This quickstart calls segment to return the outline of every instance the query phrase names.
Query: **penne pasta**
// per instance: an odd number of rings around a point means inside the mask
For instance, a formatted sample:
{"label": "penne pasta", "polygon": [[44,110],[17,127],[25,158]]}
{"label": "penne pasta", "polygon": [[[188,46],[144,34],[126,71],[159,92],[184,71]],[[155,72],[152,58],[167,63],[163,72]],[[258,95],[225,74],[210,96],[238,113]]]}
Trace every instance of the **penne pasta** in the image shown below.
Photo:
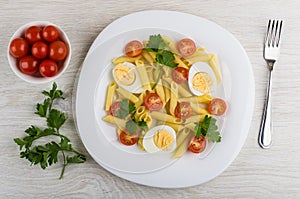
{"label": "penne pasta", "polygon": [[109,111],[110,108],[114,100],[114,98],[116,87],[116,82],[111,82],[108,87],[107,92],[105,104],[105,111]]}
{"label": "penne pasta", "polygon": [[182,122],[182,120],[166,113],[155,111],[154,111],[150,113],[151,117],[154,119],[165,122],[170,123],[181,124]]}
{"label": "penne pasta", "polygon": [[125,129],[126,131],[126,120],[118,118],[119,117],[115,117],[111,115],[105,115],[107,116],[103,117],[103,120],[112,124],[114,124],[118,126],[118,128],[119,128],[124,131]]}
{"label": "penne pasta", "polygon": [[114,58],[112,61],[112,63],[116,65],[120,63],[128,62],[133,63],[137,60],[141,59],[141,56],[133,57],[123,56],[119,56],[121,57]]}
{"label": "penne pasta", "polygon": [[181,102],[184,101],[188,101],[192,103],[203,103],[208,104],[212,99],[211,95],[207,94],[205,94],[200,96],[196,96],[188,97],[180,98],[177,100]]}
{"label": "penne pasta", "polygon": [[143,50],[142,55],[142,56],[150,65],[154,65],[153,64],[155,60],[153,58],[147,51]]}
{"label": "penne pasta", "polygon": [[166,103],[165,96],[165,92],[163,87],[162,84],[161,80],[159,80],[155,88],[155,90],[159,97],[163,103],[163,105],[164,107]]}
{"label": "penne pasta", "polygon": [[208,111],[204,108],[198,105],[200,104],[196,103],[190,103],[192,109],[195,113],[205,115],[209,115]]}
{"label": "penne pasta", "polygon": [[170,101],[170,105],[169,110],[170,114],[174,116],[174,112],[178,102],[178,84],[174,82],[171,82],[171,86]]}
{"label": "penne pasta", "polygon": [[194,115],[190,117],[185,120],[185,122],[186,124],[191,123],[198,123],[202,121],[203,121],[203,120],[205,116],[206,115]]}
{"label": "penne pasta", "polygon": [[221,75],[221,70],[218,59],[217,58],[215,55],[212,55],[210,61],[209,59],[208,63],[212,69],[216,77],[216,78],[218,85],[221,81],[222,80]]}
{"label": "penne pasta", "polygon": [[173,153],[173,156],[171,157],[175,158],[179,158],[183,156],[183,155],[187,150],[190,142],[193,136],[193,134],[188,134],[179,146],[177,146]]}
{"label": "penne pasta", "polygon": [[178,55],[174,54],[175,59],[174,62],[178,64],[178,66],[188,69],[190,68],[180,59]]}
{"label": "penne pasta", "polygon": [[171,38],[166,36],[162,36],[162,37],[164,41],[167,45],[170,51],[178,55],[179,53],[177,49],[177,47],[175,43]]}
{"label": "penne pasta", "polygon": [[149,91],[151,90],[151,86],[149,80],[147,72],[144,66],[144,62],[140,60],[138,60],[134,63],[136,63],[138,73],[139,73],[142,84],[142,86],[145,90],[149,90]]}
{"label": "penne pasta", "polygon": [[126,90],[121,87],[118,87],[116,90],[117,92],[125,98],[129,100],[135,104],[138,103],[139,99],[138,97],[137,97],[133,94]]}

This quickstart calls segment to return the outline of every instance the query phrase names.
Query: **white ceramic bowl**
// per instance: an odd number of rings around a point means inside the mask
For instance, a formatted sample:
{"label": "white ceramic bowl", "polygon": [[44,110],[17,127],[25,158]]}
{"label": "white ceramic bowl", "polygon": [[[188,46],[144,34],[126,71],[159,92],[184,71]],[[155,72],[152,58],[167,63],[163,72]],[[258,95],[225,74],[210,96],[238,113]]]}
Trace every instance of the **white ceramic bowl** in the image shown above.
{"label": "white ceramic bowl", "polygon": [[[62,75],[62,74],[67,68],[69,64],[71,57],[71,45],[69,39],[67,35],[62,29],[62,28],[55,24],[51,23],[47,21],[33,21],[22,26],[14,33],[9,42],[8,46],[7,55],[9,63],[10,66],[13,71],[18,77],[27,82],[32,83],[38,84],[41,83],[46,83],[54,80],[60,76]],[[38,77],[22,73],[19,68],[17,63],[17,59],[13,57],[10,53],[10,43],[16,38],[20,37],[24,37],[25,30],[31,26],[36,26],[43,27],[48,25],[52,25],[56,27],[58,29],[59,33],[59,40],[63,41],[67,45],[68,51],[68,53],[63,63],[59,68],[58,72],[55,76],[51,77]]]}

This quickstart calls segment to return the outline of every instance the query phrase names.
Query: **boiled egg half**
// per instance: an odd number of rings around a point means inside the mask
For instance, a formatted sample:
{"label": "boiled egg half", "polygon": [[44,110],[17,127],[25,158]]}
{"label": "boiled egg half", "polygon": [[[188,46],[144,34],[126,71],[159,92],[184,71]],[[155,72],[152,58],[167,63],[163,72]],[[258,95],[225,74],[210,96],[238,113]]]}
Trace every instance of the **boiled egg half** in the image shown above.
{"label": "boiled egg half", "polygon": [[176,147],[176,133],[172,127],[165,125],[159,125],[149,130],[145,135],[143,139],[143,146],[146,152],[150,153],[161,152],[172,152]]}
{"label": "boiled egg half", "polygon": [[141,80],[135,65],[131,63],[127,62],[123,62],[116,65],[113,69],[113,77],[117,84],[121,87],[132,93],[140,93],[144,91],[144,89],[142,86]]}
{"label": "boiled egg half", "polygon": [[191,67],[189,71],[188,82],[189,87],[192,93],[195,95],[199,96],[205,94],[209,94],[213,93],[216,89],[217,81],[213,71],[210,66],[206,63],[202,62],[195,62]]}

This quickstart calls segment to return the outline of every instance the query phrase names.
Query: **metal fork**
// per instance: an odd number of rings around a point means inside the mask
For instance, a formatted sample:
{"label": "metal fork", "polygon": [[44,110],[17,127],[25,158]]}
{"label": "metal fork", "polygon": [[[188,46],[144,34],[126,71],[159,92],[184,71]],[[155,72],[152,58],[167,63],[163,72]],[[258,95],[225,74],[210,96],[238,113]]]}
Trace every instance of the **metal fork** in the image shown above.
{"label": "metal fork", "polygon": [[269,148],[272,142],[272,131],[271,108],[271,104],[270,100],[271,96],[272,80],[272,73],[274,66],[275,63],[278,59],[280,52],[280,43],[281,33],[283,22],[282,20],[269,20],[268,25],[267,33],[266,33],[264,45],[264,51],[263,55],[265,60],[267,63],[269,71],[267,90],[265,102],[263,112],[261,123],[259,131],[258,142],[260,146],[261,147],[265,149],[265,148]]}

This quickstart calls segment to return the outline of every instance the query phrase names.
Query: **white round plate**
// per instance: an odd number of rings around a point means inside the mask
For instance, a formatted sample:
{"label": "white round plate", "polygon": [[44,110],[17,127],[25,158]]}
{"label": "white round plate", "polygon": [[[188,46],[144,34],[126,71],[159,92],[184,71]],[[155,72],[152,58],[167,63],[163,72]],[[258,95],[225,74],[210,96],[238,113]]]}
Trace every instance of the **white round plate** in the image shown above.
{"label": "white round plate", "polygon": [[[96,162],[112,173],[122,178],[144,185],[166,188],[174,188],[194,186],[211,180],[223,172],[231,163],[239,153],[246,139],[251,122],[254,104],[254,81],[252,67],[243,47],[229,32],[212,22],[202,18],[188,14],[170,11],[144,11],[125,16],[113,22],[102,31],[93,43],[83,64],[78,81],[76,95],[75,110],[77,127],[81,138],[86,148]],[[226,121],[223,125],[222,142],[215,145],[208,155],[204,158],[200,158],[191,153],[187,153],[177,161],[167,161],[163,158],[154,156],[157,160],[153,161],[151,156],[124,148],[120,148],[115,139],[115,128],[106,126],[107,124],[102,123],[100,110],[104,103],[105,93],[99,93],[100,87],[112,77],[103,74],[111,74],[108,69],[110,60],[119,55],[116,47],[121,48],[131,39],[145,39],[156,31],[162,31],[166,34],[182,35],[193,38],[197,44],[206,47],[208,51],[218,55],[223,71],[224,94],[229,108],[226,114]],[[134,162],[141,159],[147,161],[147,166],[140,161]],[[114,136],[105,136],[107,132],[111,132]],[[140,166],[132,167],[133,163]],[[161,164],[158,160],[164,160]],[[115,159],[112,155],[117,155]]]}

